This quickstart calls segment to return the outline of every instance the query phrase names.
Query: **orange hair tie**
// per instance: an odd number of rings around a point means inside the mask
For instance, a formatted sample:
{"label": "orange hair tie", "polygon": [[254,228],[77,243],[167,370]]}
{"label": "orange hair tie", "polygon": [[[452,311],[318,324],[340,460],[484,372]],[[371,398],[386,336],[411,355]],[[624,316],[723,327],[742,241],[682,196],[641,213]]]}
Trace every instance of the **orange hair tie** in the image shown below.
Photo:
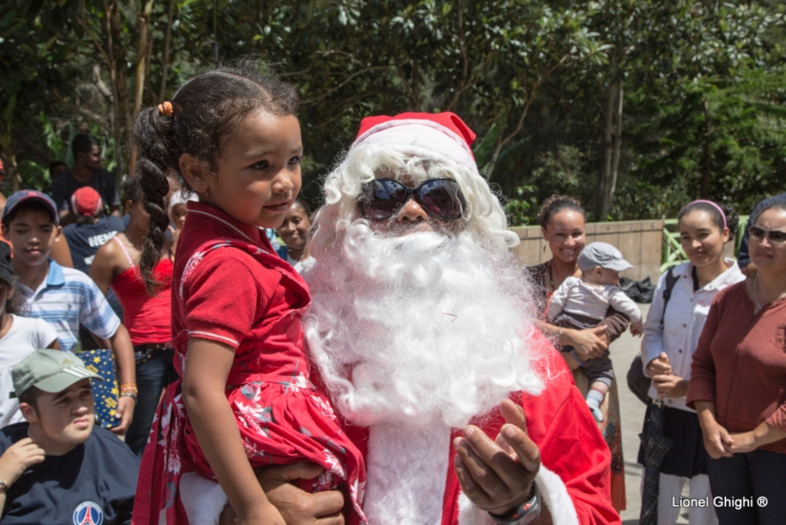
{"label": "orange hair tie", "polygon": [[161,104],[158,105],[158,109],[162,115],[169,117],[173,117],[173,107],[171,103],[172,102],[166,101]]}

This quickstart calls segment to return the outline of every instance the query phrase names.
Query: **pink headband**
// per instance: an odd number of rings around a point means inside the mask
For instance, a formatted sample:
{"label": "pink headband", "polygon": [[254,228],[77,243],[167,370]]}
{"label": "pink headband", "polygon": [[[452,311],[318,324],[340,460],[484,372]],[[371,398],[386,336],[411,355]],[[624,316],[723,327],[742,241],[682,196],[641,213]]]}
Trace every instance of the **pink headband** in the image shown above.
{"label": "pink headband", "polygon": [[719,211],[721,216],[723,220],[724,229],[728,227],[725,213],[723,211],[719,205],[711,201],[707,200],[696,200],[688,204],[688,206],[699,203],[705,203],[713,206]]}

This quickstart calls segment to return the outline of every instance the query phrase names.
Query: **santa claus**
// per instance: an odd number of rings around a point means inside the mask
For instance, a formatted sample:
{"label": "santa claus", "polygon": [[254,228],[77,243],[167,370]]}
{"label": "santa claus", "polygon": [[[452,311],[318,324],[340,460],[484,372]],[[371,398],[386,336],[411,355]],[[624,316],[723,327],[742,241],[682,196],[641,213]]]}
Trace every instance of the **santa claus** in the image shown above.
{"label": "santa claus", "polygon": [[364,118],[360,132],[343,161],[325,180],[325,205],[316,217],[311,252],[318,262],[306,275],[314,299],[304,323],[314,365],[346,425],[346,431],[367,458],[367,479],[363,509],[372,525],[442,524],[619,523],[609,492],[610,454],[563,360],[533,325],[534,309],[525,279],[509,250],[519,241],[507,228],[504,210],[477,169],[470,147],[475,135],[457,115],[409,113],[391,117]]}

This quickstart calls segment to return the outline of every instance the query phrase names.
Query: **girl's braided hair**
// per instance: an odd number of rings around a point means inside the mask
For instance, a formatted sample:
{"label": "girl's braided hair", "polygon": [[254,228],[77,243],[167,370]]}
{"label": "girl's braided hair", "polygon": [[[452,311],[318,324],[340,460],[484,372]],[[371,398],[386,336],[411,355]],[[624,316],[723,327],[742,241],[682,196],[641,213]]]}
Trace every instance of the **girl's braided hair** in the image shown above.
{"label": "girl's braided hair", "polygon": [[159,284],[152,273],[166,245],[165,232],[169,223],[165,202],[169,187],[167,175],[173,175],[179,179],[185,191],[193,191],[180,173],[179,160],[183,154],[189,154],[208,165],[213,172],[225,142],[241,122],[252,112],[261,110],[277,116],[297,115],[299,99],[294,87],[280,80],[271,72],[260,73],[260,64],[252,60],[244,60],[230,67],[221,67],[201,74],[188,81],[176,92],[171,101],[171,111],[164,111],[156,107],[147,108],[137,116],[134,135],[139,157],[137,168],[140,174],[145,208],[151,216],[149,230],[145,239],[140,264],[141,274],[149,290],[154,290]]}

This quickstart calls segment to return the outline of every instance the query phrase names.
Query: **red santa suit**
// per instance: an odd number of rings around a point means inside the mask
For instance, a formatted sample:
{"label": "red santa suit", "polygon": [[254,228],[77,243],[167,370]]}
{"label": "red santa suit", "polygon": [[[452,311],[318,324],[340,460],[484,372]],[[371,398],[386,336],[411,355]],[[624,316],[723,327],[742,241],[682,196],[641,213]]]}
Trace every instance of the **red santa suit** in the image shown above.
{"label": "red santa suit", "polygon": [[[538,447],[541,455],[541,467],[536,479],[543,500],[557,525],[580,524],[584,525],[620,523],[620,517],[611,505],[610,486],[610,452],[587,408],[586,403],[573,382],[572,376],[560,355],[540,333],[536,332],[538,342],[531,342],[531,348],[537,348],[537,343],[546,346],[543,359],[535,364],[544,379],[545,387],[540,395],[514,393],[510,398],[521,405],[526,413],[528,434]],[[392,476],[400,476],[409,483],[423,484],[420,493],[426,501],[415,505],[419,513],[425,513],[409,523],[429,523],[445,525],[491,525],[495,523],[487,512],[478,510],[461,491],[453,465],[455,450],[451,444],[461,433],[461,429],[430,430],[425,436],[398,435],[395,429],[387,428],[387,436],[378,434],[374,428],[356,426],[346,423],[346,433],[365,456],[367,468],[367,489],[378,483],[387,484]],[[474,422],[493,440],[505,422],[497,408],[490,414]],[[367,493],[364,508],[375,503],[373,494]],[[434,499],[432,495],[438,493],[443,497]]]}
{"label": "red santa suit", "polygon": [[[475,405],[474,400],[460,397],[487,387],[478,383],[446,393],[448,381],[435,381],[435,397],[423,393],[427,369],[440,370],[425,358],[412,387],[395,387],[400,371],[381,341],[415,361],[413,347],[424,355],[459,356],[456,362],[472,363],[491,348],[500,350],[469,374],[490,384],[506,374],[505,360],[494,361],[512,346],[527,353],[530,367],[522,368],[520,360],[507,361],[516,372],[509,397],[524,408],[529,436],[539,448],[542,463],[536,479],[544,503],[557,525],[621,523],[611,503],[610,484],[611,455],[563,359],[539,331],[516,324],[518,303],[510,301],[512,316],[500,330],[500,316],[477,323],[484,313],[465,308],[472,320],[445,330],[447,339],[422,346],[446,321],[444,316],[455,316],[462,299],[445,291],[454,284],[466,294],[467,276],[458,277],[464,270],[446,259],[407,259],[403,254],[419,256],[418,242],[439,252],[447,241],[432,244],[429,231],[411,243],[376,235],[355,209],[368,173],[410,173],[418,184],[430,177],[448,177],[457,180],[466,206],[466,239],[471,236],[475,246],[495,247],[484,253],[483,260],[503,259],[516,236],[507,231],[505,212],[478,171],[470,146],[476,136],[457,115],[445,112],[436,114],[411,113],[363,118],[357,137],[342,164],[325,180],[326,203],[317,217],[311,249],[318,263],[306,277],[314,298],[307,323],[312,359],[334,391],[334,404],[353,422],[375,421],[368,426],[345,423],[345,432],[363,454],[366,466],[364,512],[372,525],[494,525],[490,514],[477,508],[463,495],[455,473],[453,439],[461,434],[456,418],[445,418],[433,407],[415,407],[410,404],[452,397],[463,406]],[[504,422],[498,408],[471,421],[493,439],[497,437]],[[503,334],[503,340],[484,337],[468,344],[455,335],[469,325],[475,333]],[[471,273],[473,286],[497,292],[498,283],[483,274]],[[495,305],[504,299],[505,287],[528,286],[514,274],[494,276],[506,282]],[[519,392],[530,372],[535,372],[544,388],[530,388],[539,395]],[[462,244],[456,257],[472,259],[477,253]],[[384,297],[396,295],[402,299],[386,303],[388,317],[382,309]],[[411,309],[413,321],[390,317]],[[435,301],[419,301],[415,296],[421,292]],[[471,344],[485,344],[485,348],[467,352]],[[512,341],[523,332],[525,345]],[[407,163],[412,159],[423,159],[422,165]],[[398,333],[407,330],[408,337],[396,339]],[[504,399],[506,387],[493,398]],[[498,369],[483,368],[493,361]],[[375,299],[371,289],[381,290]],[[415,267],[412,276],[404,270]]]}

